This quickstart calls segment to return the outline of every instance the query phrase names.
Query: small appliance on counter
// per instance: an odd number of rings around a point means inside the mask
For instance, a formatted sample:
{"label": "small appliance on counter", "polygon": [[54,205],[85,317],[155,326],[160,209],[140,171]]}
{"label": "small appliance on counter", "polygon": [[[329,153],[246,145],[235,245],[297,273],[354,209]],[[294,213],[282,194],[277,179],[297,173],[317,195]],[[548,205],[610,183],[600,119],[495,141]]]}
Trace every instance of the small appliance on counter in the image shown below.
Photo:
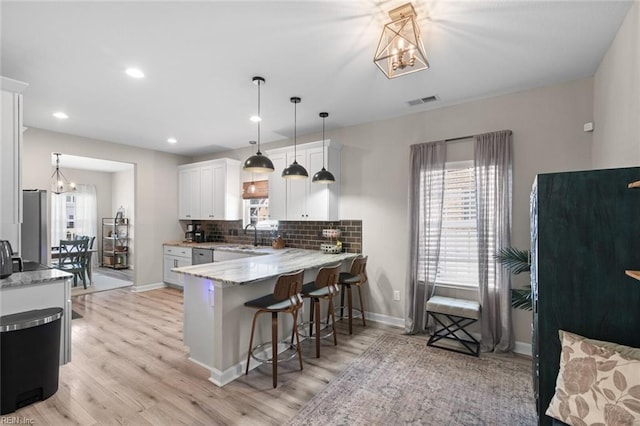
{"label": "small appliance on counter", "polygon": [[0,278],[6,278],[10,276],[14,271],[14,263],[17,263],[18,267],[17,270],[22,272],[23,266],[22,259],[18,256],[14,254],[11,245],[9,241],[5,240],[0,240]]}
{"label": "small appliance on counter", "polygon": [[187,230],[185,234],[185,238],[184,238],[186,242],[190,242],[194,241],[194,225],[192,224],[187,224]]}
{"label": "small appliance on counter", "polygon": [[201,243],[206,242],[206,235],[205,231],[201,230],[197,230],[192,234],[194,235],[193,240],[194,242]]}

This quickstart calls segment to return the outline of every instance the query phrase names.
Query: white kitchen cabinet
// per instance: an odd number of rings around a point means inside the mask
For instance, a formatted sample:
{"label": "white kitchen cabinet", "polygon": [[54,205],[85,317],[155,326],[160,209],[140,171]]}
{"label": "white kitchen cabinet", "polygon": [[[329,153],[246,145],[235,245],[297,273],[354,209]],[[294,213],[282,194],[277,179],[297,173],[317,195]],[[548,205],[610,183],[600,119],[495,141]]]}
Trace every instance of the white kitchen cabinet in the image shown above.
{"label": "white kitchen cabinet", "polygon": [[269,187],[268,191],[269,205],[269,220],[286,220],[287,181],[281,177],[282,170],[288,165],[286,152],[280,152],[269,156],[274,166],[275,171],[268,175]]}
{"label": "white kitchen cabinet", "polygon": [[[311,182],[313,175],[323,167],[323,157],[322,142],[316,142],[298,145],[296,156],[298,163],[305,167],[310,175],[308,179],[296,179],[288,180],[281,177],[282,169],[292,163],[294,159],[294,150],[292,146],[273,150],[266,153],[274,163],[276,171],[269,179],[269,202],[270,218],[277,220],[323,221],[332,220],[339,220],[340,160],[340,145],[325,140],[325,168],[330,171],[336,177],[336,184],[319,184]],[[275,160],[281,163],[283,154],[285,165],[277,164]]]}
{"label": "white kitchen cabinet", "polygon": [[178,177],[178,209],[179,219],[192,220],[199,219],[201,202],[201,170],[197,167],[191,167],[179,166]]}
{"label": "white kitchen cabinet", "polygon": [[188,220],[236,220],[241,219],[241,195],[240,172],[240,162],[232,159],[219,159],[179,166],[179,219]]}
{"label": "white kitchen cabinet", "polygon": [[10,241],[12,248],[16,253],[20,252],[20,225],[22,221],[22,135],[23,127],[22,112],[23,108],[21,92],[26,88],[27,84],[0,76],[1,99],[0,110],[1,115],[0,164],[0,200],[0,239]]}
{"label": "white kitchen cabinet", "polygon": [[163,281],[166,283],[183,288],[184,284],[184,275],[172,271],[171,269],[179,267],[188,266],[192,265],[192,249],[189,247],[174,246],[164,245],[163,270]]}
{"label": "white kitchen cabinet", "polygon": [[201,202],[202,200],[200,219],[207,220],[237,220],[241,219],[241,195],[240,172],[240,162],[236,160],[226,159],[219,159],[204,163],[201,169]]}

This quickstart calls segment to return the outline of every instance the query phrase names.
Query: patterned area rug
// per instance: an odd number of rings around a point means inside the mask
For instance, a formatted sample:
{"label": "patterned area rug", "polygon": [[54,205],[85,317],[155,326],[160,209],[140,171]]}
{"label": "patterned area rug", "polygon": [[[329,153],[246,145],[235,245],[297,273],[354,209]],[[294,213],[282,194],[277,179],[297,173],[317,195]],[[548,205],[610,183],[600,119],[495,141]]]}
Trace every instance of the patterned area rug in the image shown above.
{"label": "patterned area rug", "polygon": [[426,346],[425,341],[408,336],[385,334],[351,364],[323,390],[315,396],[289,421],[289,425],[404,425],[408,424],[477,426],[484,425],[536,425],[536,418],[531,380],[531,365],[490,357],[474,357]]}

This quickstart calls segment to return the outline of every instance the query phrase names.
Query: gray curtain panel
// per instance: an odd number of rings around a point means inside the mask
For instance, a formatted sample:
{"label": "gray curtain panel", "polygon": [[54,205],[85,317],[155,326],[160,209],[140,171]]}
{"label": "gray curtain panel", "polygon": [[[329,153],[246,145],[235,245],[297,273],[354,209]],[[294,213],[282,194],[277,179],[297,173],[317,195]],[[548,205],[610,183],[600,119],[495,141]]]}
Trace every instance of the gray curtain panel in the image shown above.
{"label": "gray curtain panel", "polygon": [[409,261],[406,288],[405,331],[408,335],[426,331],[426,302],[430,296],[429,283],[434,284],[439,256],[444,184],[444,174],[446,158],[446,145],[444,141],[411,145],[411,162],[409,194],[409,221],[410,227],[409,242]]}
{"label": "gray curtain panel", "polygon": [[481,307],[481,346],[483,351],[510,352],[514,346],[511,312],[511,282],[509,272],[495,261],[494,256],[497,249],[510,246],[512,215],[512,131],[506,130],[474,136],[475,148],[474,160],[475,166],[478,234],[479,278],[479,291]]}

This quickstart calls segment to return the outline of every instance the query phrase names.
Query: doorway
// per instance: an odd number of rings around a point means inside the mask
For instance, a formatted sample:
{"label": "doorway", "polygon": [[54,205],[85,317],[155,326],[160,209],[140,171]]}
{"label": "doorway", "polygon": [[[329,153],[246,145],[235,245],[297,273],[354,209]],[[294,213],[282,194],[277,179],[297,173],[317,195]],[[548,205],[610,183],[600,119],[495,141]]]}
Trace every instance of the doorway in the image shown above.
{"label": "doorway", "polygon": [[72,239],[84,236],[94,238],[90,256],[91,260],[87,289],[80,283],[72,289],[72,296],[134,285],[135,257],[135,164],[66,154],[62,153],[59,157],[60,167],[67,179],[76,189],[62,194],[51,194],[51,246],[55,248],[55,242],[62,238]]}

